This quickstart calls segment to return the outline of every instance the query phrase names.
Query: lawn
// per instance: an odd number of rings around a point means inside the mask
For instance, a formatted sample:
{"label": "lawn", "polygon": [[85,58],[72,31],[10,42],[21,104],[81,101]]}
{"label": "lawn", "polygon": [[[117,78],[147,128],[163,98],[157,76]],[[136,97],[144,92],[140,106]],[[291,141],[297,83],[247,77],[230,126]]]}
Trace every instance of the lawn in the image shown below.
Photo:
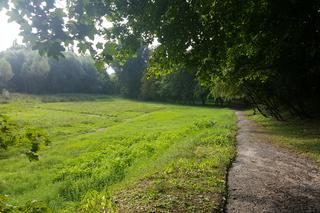
{"label": "lawn", "polygon": [[234,111],[229,109],[187,106],[141,102],[99,95],[73,95],[39,96],[15,95],[9,103],[0,104],[0,112],[9,116],[18,123],[25,123],[45,129],[48,133],[52,142],[49,146],[40,151],[40,161],[30,163],[24,154],[25,148],[20,146],[11,148],[7,151],[0,151],[0,194],[9,195],[9,201],[13,204],[21,204],[34,199],[44,201],[55,212],[71,212],[80,211],[80,201],[90,191],[95,190],[103,193],[107,191],[112,193],[112,203],[118,212],[164,212],[173,210],[183,212],[208,212],[214,209],[221,210],[226,192],[225,181],[226,169],[235,155],[235,138],[236,128]]}

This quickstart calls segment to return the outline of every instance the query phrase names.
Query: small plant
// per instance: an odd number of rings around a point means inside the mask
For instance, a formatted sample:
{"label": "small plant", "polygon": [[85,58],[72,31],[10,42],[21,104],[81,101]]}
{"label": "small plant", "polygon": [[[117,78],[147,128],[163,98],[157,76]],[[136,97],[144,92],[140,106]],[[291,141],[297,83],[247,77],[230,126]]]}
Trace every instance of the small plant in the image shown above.
{"label": "small plant", "polygon": [[195,121],[193,124],[193,126],[197,129],[202,129],[209,128],[213,127],[216,123],[215,121],[211,120],[201,120],[199,121]]}
{"label": "small plant", "polygon": [[41,146],[48,146],[50,142],[49,138],[46,132],[41,129],[28,127],[25,130],[23,137],[24,142],[31,145],[31,149],[30,150],[26,152],[26,154],[30,161],[39,159],[39,157],[37,153],[40,150]]}
{"label": "small plant", "polygon": [[83,198],[82,199],[80,204],[81,208],[80,207],[81,212],[84,212],[89,213],[87,212],[94,213],[100,212],[107,213],[114,213],[116,209],[116,207],[112,199],[111,193],[107,192],[103,193],[102,191],[101,193],[94,190],[87,192]]}
{"label": "small plant", "polygon": [[0,149],[7,150],[9,146],[12,146],[16,144],[26,144],[31,146],[30,149],[26,153],[26,154],[30,161],[40,159],[37,153],[43,145],[47,146],[50,142],[48,135],[42,130],[37,128],[26,126],[20,126],[11,120],[8,116],[0,115]]}
{"label": "small plant", "polygon": [[20,213],[18,212],[25,213],[29,212],[32,213],[50,213],[52,212],[47,206],[44,202],[34,200],[32,201],[28,201],[25,205],[19,206],[15,206],[8,203],[8,197],[9,196],[0,194],[0,212],[9,213]]}

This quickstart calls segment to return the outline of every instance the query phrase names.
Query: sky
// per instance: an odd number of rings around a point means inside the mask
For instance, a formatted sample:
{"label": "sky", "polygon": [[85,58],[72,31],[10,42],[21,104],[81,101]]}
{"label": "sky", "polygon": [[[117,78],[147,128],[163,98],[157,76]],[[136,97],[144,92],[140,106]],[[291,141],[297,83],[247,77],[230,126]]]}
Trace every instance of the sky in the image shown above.
{"label": "sky", "polygon": [[[6,11],[5,10],[1,10],[3,11],[0,11],[0,52],[12,46],[13,41],[16,39],[18,40],[18,43],[22,43],[22,38],[23,37],[19,36],[20,29],[19,31],[19,26],[17,23],[13,22],[8,23],[8,21],[9,17],[6,15]],[[67,3],[63,0],[56,0],[56,6],[60,8],[65,8],[66,4]]]}
{"label": "sky", "polygon": [[[4,10],[0,12],[0,52],[3,51],[12,46],[14,40],[17,39],[18,43],[22,43],[22,38],[23,37],[19,36],[20,29],[19,31],[19,26],[17,23],[13,22],[8,23],[8,21],[9,17],[6,14],[6,10],[5,12]],[[114,71],[110,66],[107,70],[108,73],[110,74],[114,72]]]}
{"label": "sky", "polygon": [[5,11],[1,11],[0,14],[0,51],[6,50],[6,49],[10,47],[15,39],[17,39],[21,44],[22,39],[19,35],[19,25],[13,22],[9,23],[7,22],[8,20],[8,16],[7,16]]}
{"label": "sky", "polygon": [[[10,18],[6,15],[6,11],[4,10],[0,12],[0,52],[3,51],[12,46],[14,40],[17,39],[18,43],[22,43],[22,38],[23,37],[19,36],[20,29],[19,31],[19,26],[17,23],[13,22],[8,23],[8,19]],[[107,69],[108,73],[112,73],[115,71],[110,67]],[[113,25],[110,23],[106,23],[104,27],[110,27]],[[63,3],[62,5],[59,5],[57,6],[64,7]],[[97,41],[101,40],[103,38],[98,38]]]}

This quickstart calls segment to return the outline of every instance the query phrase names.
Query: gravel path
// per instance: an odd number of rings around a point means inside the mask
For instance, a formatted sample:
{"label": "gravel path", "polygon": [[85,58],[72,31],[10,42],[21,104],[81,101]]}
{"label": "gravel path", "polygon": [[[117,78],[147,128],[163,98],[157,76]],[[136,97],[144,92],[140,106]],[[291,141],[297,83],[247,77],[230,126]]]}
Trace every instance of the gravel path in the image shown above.
{"label": "gravel path", "polygon": [[229,197],[225,212],[231,213],[236,212],[246,213],[253,212],[259,213],[264,212],[291,212],[295,213],[310,212],[320,212],[320,172],[317,166],[312,163],[311,161],[292,152],[272,145],[264,136],[266,133],[263,128],[258,125],[253,121],[248,120],[242,112],[237,112],[239,132],[237,136],[238,148],[238,155],[230,170],[228,178]]}

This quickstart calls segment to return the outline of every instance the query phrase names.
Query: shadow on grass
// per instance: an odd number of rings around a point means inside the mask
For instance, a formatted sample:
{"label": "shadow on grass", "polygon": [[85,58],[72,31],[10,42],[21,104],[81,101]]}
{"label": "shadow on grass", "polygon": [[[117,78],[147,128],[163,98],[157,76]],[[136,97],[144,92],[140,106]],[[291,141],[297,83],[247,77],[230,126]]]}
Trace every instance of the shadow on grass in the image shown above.
{"label": "shadow on grass", "polygon": [[264,118],[259,115],[249,115],[249,119],[255,120],[264,127],[268,130],[268,134],[272,137],[274,137],[275,142],[279,143],[283,145],[291,147],[299,151],[310,154],[312,158],[313,158],[320,163],[320,119],[306,120],[292,120],[283,122],[274,120],[270,118]]}
{"label": "shadow on grass", "polygon": [[75,102],[94,101],[105,101],[103,102],[110,101],[108,102],[114,101],[114,97],[112,96],[100,94],[52,94],[48,95],[41,95],[40,97],[42,102],[45,103],[65,102]]}

